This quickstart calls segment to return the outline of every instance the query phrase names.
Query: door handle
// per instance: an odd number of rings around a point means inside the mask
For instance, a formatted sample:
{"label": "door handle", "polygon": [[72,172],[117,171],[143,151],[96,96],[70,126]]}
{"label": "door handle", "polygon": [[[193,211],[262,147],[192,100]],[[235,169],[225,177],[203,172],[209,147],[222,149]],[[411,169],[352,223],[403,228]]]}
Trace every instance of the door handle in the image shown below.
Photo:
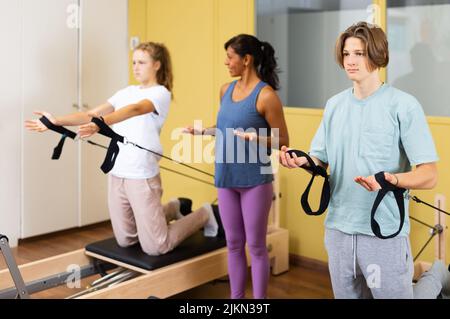
{"label": "door handle", "polygon": [[[73,103],[72,106],[73,108],[78,109],[79,109],[79,105],[77,103]],[[83,104],[83,105],[82,107],[86,109],[88,109],[91,107],[87,104]]]}

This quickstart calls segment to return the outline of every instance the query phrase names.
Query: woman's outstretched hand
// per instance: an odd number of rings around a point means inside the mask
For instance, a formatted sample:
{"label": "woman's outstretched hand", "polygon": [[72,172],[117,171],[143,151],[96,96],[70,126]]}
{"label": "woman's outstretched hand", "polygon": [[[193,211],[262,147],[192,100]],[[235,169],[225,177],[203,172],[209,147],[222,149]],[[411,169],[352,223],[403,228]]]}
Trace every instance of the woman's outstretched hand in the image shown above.
{"label": "woman's outstretched hand", "polygon": [[256,141],[257,139],[257,134],[253,132],[246,132],[238,130],[235,130],[233,131],[234,135],[235,135],[242,139],[250,141]]}
{"label": "woman's outstretched hand", "polygon": [[199,129],[192,126],[188,126],[183,129],[183,133],[187,133],[193,135],[203,135],[205,130],[206,129]]}

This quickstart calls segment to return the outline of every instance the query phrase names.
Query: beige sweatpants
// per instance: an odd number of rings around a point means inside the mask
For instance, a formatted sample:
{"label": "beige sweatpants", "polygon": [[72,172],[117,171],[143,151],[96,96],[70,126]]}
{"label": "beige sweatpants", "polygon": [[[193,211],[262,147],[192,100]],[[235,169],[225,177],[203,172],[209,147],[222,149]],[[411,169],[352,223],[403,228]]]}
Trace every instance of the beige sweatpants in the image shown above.
{"label": "beige sweatpants", "polygon": [[160,175],[147,179],[137,179],[119,178],[110,174],[109,179],[108,202],[111,220],[115,238],[120,246],[125,247],[135,244],[139,241],[143,251],[149,255],[160,255],[168,252],[172,250],[185,239],[202,228],[208,220],[208,213],[205,208],[201,208],[172,223],[168,223],[176,218],[176,204],[172,203],[162,205],[161,201],[162,191]]}

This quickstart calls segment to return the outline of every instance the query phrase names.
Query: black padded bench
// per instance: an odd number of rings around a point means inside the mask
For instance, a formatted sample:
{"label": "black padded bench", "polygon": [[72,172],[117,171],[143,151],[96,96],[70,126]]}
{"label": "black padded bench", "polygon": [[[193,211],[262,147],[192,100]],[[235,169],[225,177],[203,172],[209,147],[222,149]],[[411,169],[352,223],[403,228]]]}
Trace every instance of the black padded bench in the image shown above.
{"label": "black padded bench", "polygon": [[120,247],[116,242],[115,238],[111,238],[89,244],[85,248],[87,251],[113,259],[133,266],[147,270],[154,270],[166,266],[222,248],[226,246],[226,242],[224,238],[216,237],[204,237],[201,230],[184,241],[172,251],[166,254],[158,256],[149,256],[143,252],[139,244],[125,248]]}

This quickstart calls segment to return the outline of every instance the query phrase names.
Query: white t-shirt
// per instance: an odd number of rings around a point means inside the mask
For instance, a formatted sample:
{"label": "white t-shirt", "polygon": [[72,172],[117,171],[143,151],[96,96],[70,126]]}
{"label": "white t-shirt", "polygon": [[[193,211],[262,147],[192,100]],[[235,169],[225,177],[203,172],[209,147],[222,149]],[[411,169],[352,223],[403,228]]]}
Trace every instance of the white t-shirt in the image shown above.
{"label": "white t-shirt", "polygon": [[[108,101],[116,110],[128,105],[133,104],[146,99],[152,102],[156,110],[155,112],[149,113],[134,117],[113,125],[113,130],[130,141],[155,152],[162,154],[162,146],[160,142],[160,132],[168,114],[171,98],[171,93],[164,86],[159,85],[143,89],[136,85],[129,86],[115,93]],[[158,162],[160,157],[129,144],[118,143],[120,150],[113,169],[111,170],[111,174],[120,178],[143,179],[147,179],[156,176],[159,172],[159,167]]]}

